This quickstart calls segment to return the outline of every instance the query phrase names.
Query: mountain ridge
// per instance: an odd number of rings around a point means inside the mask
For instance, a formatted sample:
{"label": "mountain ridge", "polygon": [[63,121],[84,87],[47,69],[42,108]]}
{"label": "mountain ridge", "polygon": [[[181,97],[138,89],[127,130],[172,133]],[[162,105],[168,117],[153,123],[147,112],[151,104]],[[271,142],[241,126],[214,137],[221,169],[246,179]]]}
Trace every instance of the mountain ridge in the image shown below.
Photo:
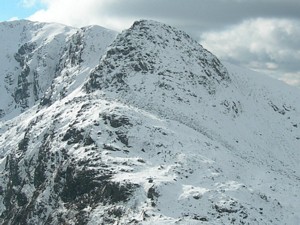
{"label": "mountain ridge", "polygon": [[[1,93],[4,97],[4,101],[0,104],[1,118],[8,114],[15,116],[23,112],[37,103],[42,99],[42,105],[50,102],[49,95],[56,100],[67,94],[63,92],[64,86],[61,82],[70,83],[74,82],[75,73],[79,73],[83,74],[83,71],[93,68],[99,61],[93,54],[101,55],[117,33],[97,26],[79,29],[57,24],[32,22],[24,20],[20,21],[1,23],[1,35],[3,46],[1,46],[6,54],[1,54],[2,67],[2,71],[4,82],[1,82]],[[83,47],[89,37],[88,46]],[[54,88],[58,93],[52,93]],[[96,41],[91,41],[93,36]],[[96,39],[97,35],[100,39]],[[54,84],[58,82],[61,84]],[[52,87],[61,85],[59,87]]]}
{"label": "mountain ridge", "polygon": [[[296,200],[300,189],[299,146],[300,141],[299,92],[282,84],[259,78],[256,74],[228,64],[224,66],[218,59],[183,32],[158,22],[141,20],[134,23],[132,27],[118,35],[108,32],[107,44],[102,45],[91,54],[93,47],[103,39],[91,28],[85,45],[80,44],[81,34],[75,32],[67,46],[59,71],[45,95],[32,107],[12,119],[0,123],[1,174],[0,179],[0,221],[4,224],[197,224],[298,224],[300,219],[297,213],[300,207]],[[63,95],[56,94],[65,88]],[[68,55],[69,49],[76,49]],[[79,52],[86,52],[86,58]]]}

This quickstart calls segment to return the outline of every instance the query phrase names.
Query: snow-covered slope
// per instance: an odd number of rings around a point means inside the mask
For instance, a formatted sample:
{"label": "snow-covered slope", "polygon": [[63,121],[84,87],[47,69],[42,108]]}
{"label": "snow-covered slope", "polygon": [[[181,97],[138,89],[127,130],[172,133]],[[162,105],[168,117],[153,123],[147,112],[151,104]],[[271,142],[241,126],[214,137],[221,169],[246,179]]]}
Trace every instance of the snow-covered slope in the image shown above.
{"label": "snow-covered slope", "polygon": [[[1,170],[0,185],[0,221],[4,224],[279,224],[299,224],[300,160],[300,115],[299,90],[244,69],[228,64],[222,65],[217,58],[184,33],[164,24],[152,21],[138,21],[129,29],[120,33],[106,51],[102,48],[96,49],[97,43],[83,54],[81,66],[72,66],[72,57],[60,62],[61,76],[56,76],[38,106],[33,107],[16,117],[1,124],[0,131]],[[92,56],[97,55],[102,56],[100,63]],[[86,27],[82,32],[96,32]],[[89,68],[98,64],[91,72],[82,67]],[[68,71],[75,75],[69,80]],[[64,90],[64,96],[57,94]]]}
{"label": "snow-covered slope", "polygon": [[63,97],[80,84],[91,68],[95,67],[109,44],[114,40],[116,33],[107,29],[96,26],[86,27],[79,29],[57,24],[40,23],[23,20],[24,21],[6,22],[0,23],[0,74],[1,78],[0,87],[1,100],[0,105],[0,119],[4,120],[13,118],[36,104],[42,99],[41,105],[48,104],[55,100]]}

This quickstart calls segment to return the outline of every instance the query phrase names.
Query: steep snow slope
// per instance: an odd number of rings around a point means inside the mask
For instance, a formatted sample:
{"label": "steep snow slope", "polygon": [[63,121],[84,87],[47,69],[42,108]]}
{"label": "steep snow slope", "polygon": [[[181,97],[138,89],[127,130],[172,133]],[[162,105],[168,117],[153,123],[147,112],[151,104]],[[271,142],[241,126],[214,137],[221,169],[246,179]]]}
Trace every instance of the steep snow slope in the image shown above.
{"label": "steep snow slope", "polygon": [[[0,116],[1,120],[11,119],[36,104],[39,100],[43,98],[42,105],[49,104],[51,101],[66,96],[65,89],[72,90],[82,82],[83,78],[76,78],[78,74],[82,77],[86,76],[89,70],[97,65],[102,55],[107,47],[113,40],[116,34],[115,32],[96,26],[79,29],[57,24],[52,24],[32,22],[23,20],[25,21],[6,22],[0,23],[0,74],[1,78],[0,87],[1,100],[0,105]],[[73,83],[74,88],[68,88]]]}
{"label": "steep snow slope", "polygon": [[[299,90],[229,64],[224,67],[219,60],[184,33],[166,25],[151,21],[138,21],[129,29],[118,35],[94,70],[90,72],[83,86],[82,82],[87,73],[82,69],[74,79],[77,85],[65,87],[66,96],[61,99],[55,95],[65,83],[55,78],[51,96],[58,101],[28,110],[14,119],[1,124],[0,131],[1,169],[0,186],[0,222],[6,224],[222,224],[299,224],[300,167],[298,162],[300,158],[300,116]],[[62,71],[69,67],[61,66]]]}

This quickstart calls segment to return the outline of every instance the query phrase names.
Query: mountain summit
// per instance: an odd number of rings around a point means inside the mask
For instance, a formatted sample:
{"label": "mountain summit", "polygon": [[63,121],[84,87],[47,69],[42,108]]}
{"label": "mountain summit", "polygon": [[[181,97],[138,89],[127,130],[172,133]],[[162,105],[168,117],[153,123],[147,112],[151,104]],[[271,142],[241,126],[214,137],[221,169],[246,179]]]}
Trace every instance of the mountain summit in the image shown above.
{"label": "mountain summit", "polygon": [[[139,21],[134,23],[132,27],[120,34],[112,44],[106,53],[105,57],[100,64],[91,75],[87,88],[97,89],[108,88],[114,90],[121,89],[126,91],[144,93],[150,90],[150,86],[155,89],[160,88],[166,92],[175,88],[176,84],[183,80],[187,81],[187,83],[181,82],[180,86],[184,89],[183,85],[197,89],[202,85],[202,89],[207,89],[210,93],[214,93],[219,84],[230,79],[225,67],[220,63],[218,59],[192,39],[185,33],[167,25],[152,21]],[[131,88],[130,86],[131,80],[136,80]],[[186,92],[191,92],[191,90],[186,90]]]}
{"label": "mountain summit", "polygon": [[134,23],[131,28],[119,34],[101,27],[93,26],[78,29],[56,24],[39,23],[27,21],[6,22],[0,24],[2,50],[0,58],[3,65],[0,69],[1,82],[0,89],[3,98],[1,102],[0,143],[0,224],[258,224],[299,224],[300,160],[300,117],[299,90],[247,70],[228,64],[223,64],[212,54],[183,32],[159,22],[142,20]]}

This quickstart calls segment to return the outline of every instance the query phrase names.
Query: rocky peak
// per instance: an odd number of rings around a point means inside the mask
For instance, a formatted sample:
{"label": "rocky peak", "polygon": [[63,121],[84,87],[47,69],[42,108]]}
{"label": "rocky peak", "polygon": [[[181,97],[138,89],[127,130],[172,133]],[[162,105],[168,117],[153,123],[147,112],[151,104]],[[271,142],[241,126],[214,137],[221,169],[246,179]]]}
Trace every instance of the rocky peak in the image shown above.
{"label": "rocky peak", "polygon": [[[109,49],[99,65],[90,76],[90,80],[86,86],[88,91],[99,89],[120,90],[125,90],[128,92],[143,92],[142,89],[146,92],[145,87],[153,86],[153,88],[162,93],[169,90],[173,90],[179,86],[184,89],[184,86],[193,86],[196,89],[205,89],[211,94],[215,93],[219,84],[225,84],[231,81],[225,67],[221,64],[217,58],[192,39],[185,33],[167,25],[152,21],[142,20],[134,23],[132,27],[126,30],[119,35]],[[186,87],[186,92],[192,92],[188,88]]]}

